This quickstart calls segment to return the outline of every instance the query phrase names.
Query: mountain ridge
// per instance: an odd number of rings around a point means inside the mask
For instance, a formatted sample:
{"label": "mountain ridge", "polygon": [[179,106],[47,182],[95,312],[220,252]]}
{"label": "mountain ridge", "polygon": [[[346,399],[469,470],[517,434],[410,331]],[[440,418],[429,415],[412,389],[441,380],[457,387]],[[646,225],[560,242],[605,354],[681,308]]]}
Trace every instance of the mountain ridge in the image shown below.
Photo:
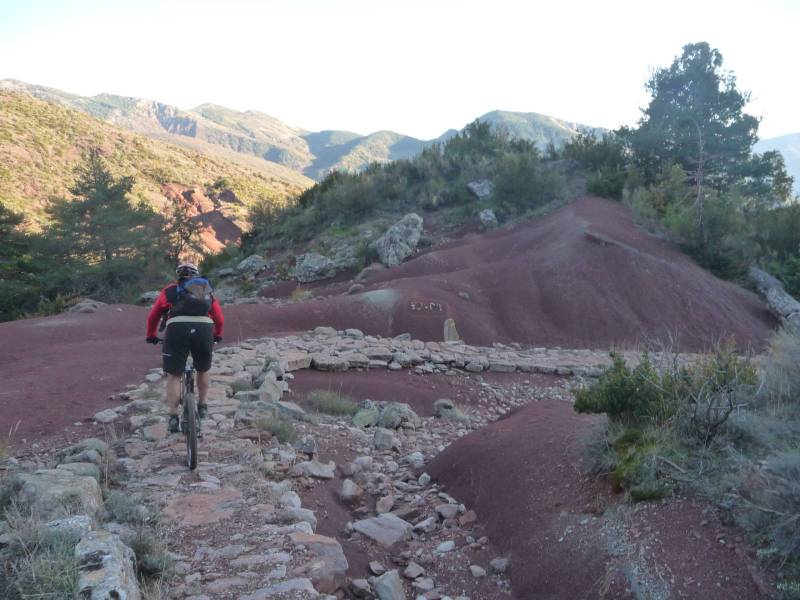
{"label": "mountain ridge", "polygon": [[[200,141],[206,152],[214,153],[219,148],[230,150],[242,155],[248,155],[298,171],[313,179],[319,180],[332,170],[360,170],[370,163],[410,158],[433,144],[444,142],[458,131],[451,128],[435,139],[424,140],[390,130],[380,130],[365,135],[353,132],[337,130],[312,131],[289,125],[266,113],[256,110],[237,111],[214,103],[202,103],[191,109],[183,109],[153,100],[102,93],[88,98],[56,89],[11,79],[0,80],[0,88],[28,94],[44,100],[67,106],[138,133],[196,150]],[[505,128],[513,136],[532,140],[543,149],[550,143],[561,145],[581,129],[600,131],[596,128],[537,113],[517,113],[510,111],[495,110],[476,118]]]}
{"label": "mountain ridge", "polygon": [[49,199],[55,197],[70,197],[69,189],[74,177],[74,170],[87,150],[97,147],[114,176],[133,176],[135,181],[131,196],[159,210],[166,210],[170,202],[169,186],[186,193],[186,201],[205,197],[208,205],[203,212],[217,212],[242,230],[246,227],[247,207],[262,198],[280,205],[311,184],[310,180],[290,169],[263,161],[247,165],[246,157],[238,155],[227,161],[218,154],[208,155],[197,149],[192,150],[136,133],[79,111],[21,93],[0,89],[0,203],[12,210],[23,214],[29,226],[34,227],[46,222],[45,208]]}

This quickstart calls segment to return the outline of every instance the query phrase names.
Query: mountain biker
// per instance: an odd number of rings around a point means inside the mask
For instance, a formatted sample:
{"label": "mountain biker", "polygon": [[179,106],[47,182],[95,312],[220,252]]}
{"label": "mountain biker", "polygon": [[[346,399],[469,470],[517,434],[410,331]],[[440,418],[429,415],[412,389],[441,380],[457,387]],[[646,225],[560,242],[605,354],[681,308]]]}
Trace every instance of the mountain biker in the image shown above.
{"label": "mountain biker", "polygon": [[198,413],[201,419],[207,416],[207,398],[213,349],[213,343],[222,341],[224,319],[220,305],[211,292],[211,287],[207,279],[201,276],[198,267],[192,263],[184,262],[176,267],[177,281],[164,288],[155,301],[147,317],[146,343],[156,344],[160,341],[156,333],[159,320],[166,316],[166,331],[164,336],[162,357],[163,369],[167,374],[166,399],[170,415],[168,429],[171,434],[179,431],[178,405],[180,400],[181,377],[190,352],[197,375],[198,399]]}

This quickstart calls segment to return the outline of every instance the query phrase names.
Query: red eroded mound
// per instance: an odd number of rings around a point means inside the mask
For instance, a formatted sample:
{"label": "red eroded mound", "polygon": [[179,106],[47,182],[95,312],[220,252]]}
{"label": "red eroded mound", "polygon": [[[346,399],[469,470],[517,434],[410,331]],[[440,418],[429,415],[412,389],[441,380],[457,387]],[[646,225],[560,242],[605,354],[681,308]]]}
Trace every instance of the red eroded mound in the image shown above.
{"label": "red eroded mound", "polygon": [[[558,400],[543,400],[530,403],[505,417],[452,443],[426,466],[426,471],[453,496],[477,513],[490,538],[511,561],[510,578],[518,598],[538,600],[632,598],[643,597],[631,590],[654,578],[636,571],[641,568],[676,575],[668,578],[673,593],[659,597],[703,598],[709,600],[752,600],[762,597],[749,573],[748,558],[718,541],[731,540],[742,534],[703,516],[702,507],[690,502],[658,503],[634,512],[633,523],[604,508],[616,502],[601,480],[585,475],[585,440],[598,417],[575,414],[571,403]],[[648,554],[656,557],[657,566],[639,563],[630,541],[640,538],[649,545]],[[707,527],[698,526],[706,518]]]}
{"label": "red eroded mound", "polygon": [[[486,234],[472,234],[423,254],[395,268],[371,276],[363,293],[350,296],[328,296],[325,300],[281,308],[286,323],[307,322],[311,310],[316,320],[339,327],[357,326],[369,332],[393,335],[408,331],[420,339],[442,339],[444,319],[454,317],[459,333],[468,343],[486,345],[499,341],[545,346],[604,349],[614,345],[625,346],[674,338],[682,350],[702,350],[721,339],[734,336],[741,347],[762,348],[776,322],[756,295],[708,273],[672,245],[643,231],[632,220],[629,211],[619,203],[587,196],[543,218],[510,229]],[[347,290],[346,285],[330,288],[327,292]]]}

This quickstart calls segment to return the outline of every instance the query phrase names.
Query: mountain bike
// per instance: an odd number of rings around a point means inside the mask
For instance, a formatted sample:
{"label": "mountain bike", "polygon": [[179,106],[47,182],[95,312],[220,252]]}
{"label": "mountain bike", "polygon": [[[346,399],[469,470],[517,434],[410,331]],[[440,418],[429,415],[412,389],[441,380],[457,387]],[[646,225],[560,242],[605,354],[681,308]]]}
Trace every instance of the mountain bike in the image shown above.
{"label": "mountain bike", "polygon": [[[191,471],[197,468],[197,441],[200,434],[201,424],[195,396],[195,371],[192,358],[188,357],[181,378],[180,398],[179,402],[182,408],[180,420],[180,428],[186,437],[187,455],[187,466]],[[158,341],[163,344],[163,339]]]}
{"label": "mountain bike", "polygon": [[197,441],[200,431],[200,420],[195,397],[195,372],[191,357],[189,357],[183,372],[181,382],[180,404],[182,405],[182,413],[180,425],[182,432],[186,435],[187,455],[187,463],[190,470],[194,470],[197,465]]}

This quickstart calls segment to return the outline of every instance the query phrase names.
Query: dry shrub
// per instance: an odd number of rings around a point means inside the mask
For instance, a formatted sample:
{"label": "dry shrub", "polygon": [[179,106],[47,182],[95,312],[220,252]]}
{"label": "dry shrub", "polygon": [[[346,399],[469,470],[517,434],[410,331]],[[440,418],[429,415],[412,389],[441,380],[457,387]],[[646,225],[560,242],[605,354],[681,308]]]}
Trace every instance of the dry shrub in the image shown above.
{"label": "dry shrub", "polygon": [[308,403],[315,411],[326,414],[338,416],[353,416],[358,410],[358,404],[350,397],[334,391],[320,389],[311,391],[307,397]]}
{"label": "dry shrub", "polygon": [[297,437],[296,431],[292,422],[285,418],[274,416],[267,416],[256,419],[255,425],[258,430],[271,433],[280,443],[293,442]]}
{"label": "dry shrub", "polygon": [[291,301],[298,302],[310,299],[313,295],[313,292],[309,289],[302,286],[298,286],[291,292],[290,297]]}
{"label": "dry shrub", "polygon": [[768,358],[764,368],[766,385],[761,396],[771,410],[787,409],[796,416],[800,405],[800,334],[782,328],[771,340]]}

